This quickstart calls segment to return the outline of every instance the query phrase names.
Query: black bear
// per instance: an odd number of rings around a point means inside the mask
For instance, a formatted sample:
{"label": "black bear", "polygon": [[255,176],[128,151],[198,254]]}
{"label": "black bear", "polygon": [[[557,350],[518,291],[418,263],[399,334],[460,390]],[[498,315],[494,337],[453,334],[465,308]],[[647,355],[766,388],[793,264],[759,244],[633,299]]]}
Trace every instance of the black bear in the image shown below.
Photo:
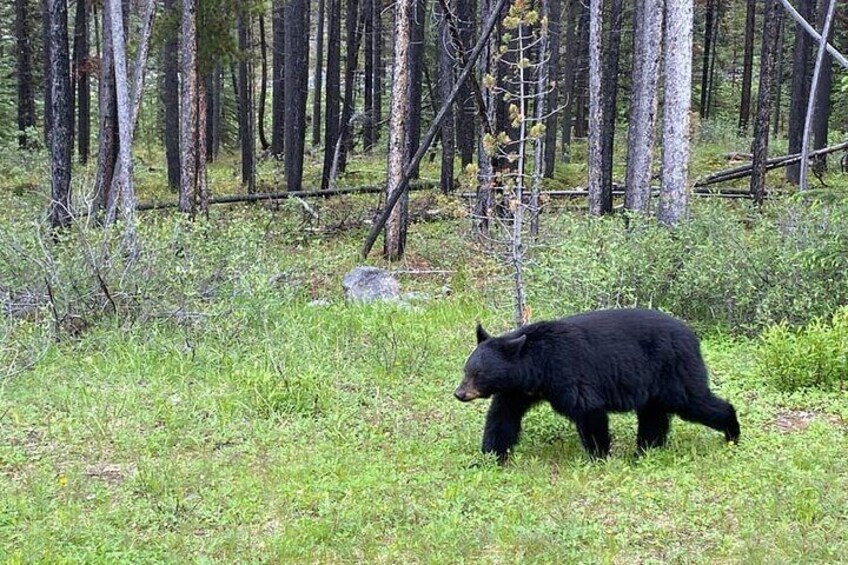
{"label": "black bear", "polygon": [[638,451],[665,444],[672,413],[688,421],[700,423],[722,432],[728,442],[737,442],[740,432],[735,410],[731,404],[713,395],[708,386],[707,370],[702,358],[698,337],[682,322],[658,311],[634,309],[614,309],[581,314],[557,320],[534,323],[498,337],[493,337],[477,324],[477,346],[465,363],[464,378],[453,395],[462,402],[492,397],[482,443],[483,452],[496,454],[501,462],[505,461],[509,451],[518,441],[523,416],[535,404],[546,400],[555,411],[575,422],[583,446],[593,457],[605,457],[611,448],[607,413],[636,410],[638,420]]}

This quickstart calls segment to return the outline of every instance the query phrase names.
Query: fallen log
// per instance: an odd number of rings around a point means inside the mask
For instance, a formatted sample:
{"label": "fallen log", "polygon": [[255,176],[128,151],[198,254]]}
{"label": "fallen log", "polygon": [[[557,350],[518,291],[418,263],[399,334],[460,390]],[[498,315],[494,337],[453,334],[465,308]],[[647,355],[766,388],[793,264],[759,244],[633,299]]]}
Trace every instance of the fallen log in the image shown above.
{"label": "fallen log", "polygon": [[[744,178],[751,174],[752,164],[747,164],[736,167],[716,172],[701,178],[694,183],[694,188],[702,187],[717,183]],[[801,153],[797,153],[771,158],[766,161],[766,170],[772,170],[778,168],[784,167],[801,160]],[[848,141],[832,146],[816,150],[809,153],[809,157],[814,157],[828,154],[848,149]]]}
{"label": "fallen log", "polygon": [[[323,198],[336,196],[349,195],[381,193],[385,191],[385,185],[369,185],[369,186],[323,190],[279,192],[267,192],[248,194],[225,195],[209,199],[209,204],[221,204],[254,202],[272,200],[315,198]],[[178,202],[169,201],[165,202],[140,203],[136,209],[140,211],[157,210],[178,207]],[[436,188],[438,184],[431,181],[420,181],[410,183],[410,190],[424,190]]]}
{"label": "fallen log", "polygon": [[[750,191],[731,188],[723,188],[717,189],[693,189],[692,195],[698,197],[710,198],[745,199],[751,199]],[[540,198],[562,199],[577,198],[584,198],[588,196],[588,190],[583,188],[566,190],[555,190],[541,191],[539,194]],[[460,196],[471,201],[477,197],[477,193],[473,192],[462,192]],[[614,189],[612,192],[613,196],[619,197],[624,196],[625,192],[623,189]],[[659,188],[653,187],[650,194],[654,197],[658,196],[660,192]],[[525,196],[525,200],[529,202],[529,196]]]}

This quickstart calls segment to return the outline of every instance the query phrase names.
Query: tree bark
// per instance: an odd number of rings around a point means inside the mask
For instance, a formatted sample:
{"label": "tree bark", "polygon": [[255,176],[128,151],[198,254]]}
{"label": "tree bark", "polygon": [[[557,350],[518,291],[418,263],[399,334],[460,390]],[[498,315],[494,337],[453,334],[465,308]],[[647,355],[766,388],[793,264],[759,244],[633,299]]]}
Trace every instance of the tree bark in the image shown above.
{"label": "tree bark", "polygon": [[[410,23],[409,70],[410,74],[409,81],[409,109],[420,109],[410,112],[407,128],[407,145],[406,156],[413,155],[417,150],[420,143],[422,106],[422,83],[424,63],[425,27],[425,15],[426,5],[425,0],[415,0],[413,4]],[[413,179],[419,178],[419,172],[417,167],[413,174]]]}
{"label": "tree bark", "polygon": [[270,144],[267,139],[265,132],[265,110],[267,94],[267,47],[265,27],[264,14],[259,14],[259,21],[260,51],[260,93],[258,107],[258,129],[260,144],[263,150],[270,149]]}
{"label": "tree bark", "polygon": [[590,121],[588,147],[589,155],[588,159],[589,177],[588,188],[589,194],[588,205],[590,214],[598,216],[604,213],[603,176],[602,170],[603,164],[603,100],[601,59],[602,39],[602,28],[603,0],[589,0],[589,7],[589,116]]}
{"label": "tree bark", "polygon": [[50,94],[52,122],[51,135],[51,190],[50,223],[52,228],[65,228],[71,223],[71,190],[70,186],[72,142],[72,118],[70,102],[71,92],[68,45],[68,17],[66,0],[47,0],[50,62],[51,73]]}
{"label": "tree bark", "polygon": [[90,96],[88,26],[88,2],[78,0],[75,14],[73,60],[74,66],[72,74],[77,90],[77,113],[78,123],[77,130],[78,154],[80,163],[84,164],[88,162],[90,151]]}
{"label": "tree bark", "polygon": [[756,119],[754,129],[752,172],[750,182],[750,192],[756,204],[762,204],[765,197],[765,177],[768,154],[769,129],[771,115],[772,89],[774,78],[775,57],[777,49],[777,12],[779,8],[775,2],[767,2],[764,11],[759,87]]}
{"label": "tree bark", "polygon": [[53,107],[52,98],[52,86],[53,82],[52,71],[52,57],[51,48],[52,42],[50,26],[51,16],[50,10],[52,5],[50,0],[41,0],[42,33],[43,57],[43,72],[44,76],[43,91],[44,102],[43,131],[44,139],[46,147],[51,147],[50,138],[52,126],[52,111]]}
{"label": "tree bark", "polygon": [[612,213],[613,156],[617,109],[618,80],[623,12],[623,0],[612,0],[610,16],[611,21],[608,45],[608,51],[605,55],[605,64],[602,85],[603,96],[602,131],[602,167],[601,171],[602,179],[602,214]]}
{"label": "tree bark", "polygon": [[711,57],[714,47],[713,42],[717,0],[707,0],[705,8],[705,19],[704,42],[702,57],[701,80],[701,89],[700,96],[699,115],[701,119],[709,119],[709,101],[710,69]]}
{"label": "tree bark", "polygon": [[775,97],[773,113],[772,137],[776,138],[779,136],[782,105],[782,88],[784,76],[784,33],[785,27],[784,20],[785,20],[783,11],[779,10],[777,15],[778,19],[778,31],[776,60],[775,85]]}
{"label": "tree bark", "polygon": [[[462,84],[455,113],[455,124],[456,144],[460,155],[462,166],[465,167],[473,163],[475,150],[475,119],[476,111],[470,86],[466,84]],[[455,2],[460,42],[465,53],[472,48],[475,24],[474,19],[474,0],[456,0]]]}
{"label": "tree bark", "polygon": [[[164,120],[163,124],[168,183],[172,190],[178,190],[181,185],[180,180],[180,128],[174,126],[181,123],[180,118],[179,74],[178,70],[179,62],[178,35],[176,32],[173,36],[166,36],[162,50],[162,56],[164,75],[161,83],[164,112]],[[174,0],[165,0],[164,6],[166,11],[170,13],[174,11]]]}
{"label": "tree bark", "polygon": [[[441,6],[438,2],[436,6],[438,25],[437,49],[438,59],[438,83],[439,95],[442,105],[449,97],[454,83],[453,70],[453,54],[451,47],[452,43],[448,29],[447,17],[443,12]],[[454,182],[454,166],[456,149],[454,125],[455,118],[452,106],[448,111],[441,129],[442,151],[440,182],[441,191],[446,195],[453,190]]]}
{"label": "tree bark", "polygon": [[[787,125],[788,137],[788,153],[794,153],[800,152],[803,138],[803,126],[806,109],[806,103],[810,94],[811,64],[810,58],[812,41],[800,24],[796,24],[795,31],[795,41],[793,51],[792,79],[791,86],[789,116]],[[799,0],[797,4],[799,13],[804,20],[810,21],[814,14],[815,0]],[[798,184],[800,177],[800,162],[787,167],[785,173],[786,180],[791,183]]]}
{"label": "tree bark", "polygon": [[650,206],[651,183],[657,104],[657,86],[662,38],[663,5],[662,0],[636,0],[634,16],[634,34],[632,84],[629,112],[628,145],[625,190],[625,208],[634,211],[648,213]]}
{"label": "tree bark", "polygon": [[[544,178],[553,178],[556,161],[556,146],[559,96],[561,89],[560,84],[555,84],[547,97],[546,105],[549,115],[545,122],[545,133]],[[549,59],[546,72],[548,77],[552,77],[554,83],[559,75],[560,45],[562,6],[561,0],[549,0]]]}
{"label": "tree bark", "polygon": [[306,131],[306,115],[308,88],[308,51],[309,45],[308,30],[309,26],[308,15],[308,0],[290,0],[286,13],[286,42],[285,83],[288,87],[285,92],[286,125],[285,148],[285,170],[287,189],[291,191],[300,190],[303,176],[304,151]]}
{"label": "tree bark", "polygon": [[[400,185],[408,156],[407,130],[410,111],[410,59],[409,54],[411,39],[411,18],[416,0],[396,0],[395,17],[393,86],[392,91],[389,149],[387,169],[387,197],[391,197],[393,192],[402,189]],[[408,214],[408,195],[402,195],[398,204],[392,212],[386,225],[384,248],[384,257],[389,260],[399,260],[403,255],[405,246]]]}
{"label": "tree bark", "polygon": [[691,92],[693,7],[692,0],[667,3],[666,9],[664,74],[665,79],[663,129],[663,176],[658,211],[658,220],[669,227],[675,225],[686,217],[688,200],[688,181]]}
{"label": "tree bark", "polygon": [[747,0],[746,5],[746,13],[744,43],[742,88],[738,126],[740,134],[745,135],[747,134],[751,110],[751,92],[753,68],[753,56],[756,10],[756,0]]}
{"label": "tree bark", "polygon": [[382,127],[382,109],[384,69],[382,57],[384,44],[382,15],[384,7],[384,0],[372,0],[373,6],[373,19],[372,23],[374,36],[373,53],[374,76],[373,81],[373,118],[372,118],[374,130],[373,135],[375,146],[379,140]]}
{"label": "tree bark", "polygon": [[[815,106],[812,119],[812,149],[819,149],[827,146],[831,111],[831,94],[833,79],[833,57],[825,51],[824,59],[822,65],[818,85],[815,92]],[[817,174],[822,175],[827,169],[827,158],[825,154],[816,158],[813,163]],[[822,0],[819,7],[819,26],[822,30],[825,26],[827,12],[829,5],[826,0]],[[830,34],[826,41],[831,42],[834,35],[834,28],[831,27]]]}
{"label": "tree bark", "polygon": [[35,110],[32,65],[32,48],[30,40],[28,5],[28,0],[15,0],[16,67],[17,83],[17,114],[18,144],[21,149],[28,149],[30,145],[29,134],[28,130],[35,127]]}
{"label": "tree bark", "polygon": [[346,171],[347,155],[352,149],[352,126],[351,122],[354,112],[355,76],[358,60],[358,54],[361,37],[361,31],[359,15],[359,0],[348,0],[346,16],[346,49],[345,72],[345,89],[339,129],[341,142],[337,142],[338,149],[337,162],[337,174]]}
{"label": "tree bark", "polygon": [[563,61],[562,88],[564,103],[562,113],[562,144],[561,153],[563,162],[567,164],[570,160],[570,149],[572,134],[573,120],[577,90],[575,83],[575,67],[579,59],[578,54],[582,54],[582,46],[578,46],[576,42],[577,32],[578,13],[582,14],[586,11],[579,0],[566,0],[567,8],[566,39],[565,37],[566,53]]}
{"label": "tree bark", "polygon": [[179,210],[193,217],[195,212],[194,204],[196,198],[197,176],[197,140],[196,133],[197,73],[197,0],[182,0],[180,44],[180,56],[179,60],[181,80],[180,103],[180,165],[181,169],[180,180]]}
{"label": "tree bark", "polygon": [[287,9],[286,4],[287,0],[275,0],[272,5],[272,122],[271,154],[278,158],[282,158],[284,154],[285,125],[285,52],[286,22],[285,13]]}
{"label": "tree bark", "polygon": [[340,98],[340,74],[341,70],[340,59],[341,13],[341,0],[327,0],[328,18],[326,89],[325,129],[324,142],[324,159],[321,189],[327,190],[333,181],[332,176],[335,157],[335,148],[339,138]]}
{"label": "tree bark", "polygon": [[374,145],[374,125],[373,121],[374,113],[374,49],[373,16],[374,9],[373,4],[375,0],[363,0],[362,10],[364,25],[363,35],[364,43],[364,112],[363,135],[363,149],[364,153],[370,153]]}
{"label": "tree bark", "polygon": [[319,0],[317,18],[316,49],[316,57],[314,77],[314,95],[312,113],[312,144],[316,146],[320,145],[321,137],[322,106],[323,84],[324,36],[325,8],[325,0]]}
{"label": "tree bark", "polygon": [[115,87],[114,60],[112,51],[111,26],[107,13],[109,9],[107,1],[104,5],[104,12],[101,20],[102,30],[102,51],[100,57],[100,78],[98,87],[99,109],[98,161],[94,192],[94,209],[113,210],[113,201],[116,196],[111,189],[118,152],[117,129],[117,108]]}
{"label": "tree bark", "polygon": [[254,107],[250,64],[249,59],[252,48],[251,26],[249,10],[246,4],[241,0],[239,4],[238,29],[238,41],[240,57],[238,75],[240,108],[239,135],[241,142],[241,153],[242,185],[246,187],[249,194],[255,192],[255,158]]}

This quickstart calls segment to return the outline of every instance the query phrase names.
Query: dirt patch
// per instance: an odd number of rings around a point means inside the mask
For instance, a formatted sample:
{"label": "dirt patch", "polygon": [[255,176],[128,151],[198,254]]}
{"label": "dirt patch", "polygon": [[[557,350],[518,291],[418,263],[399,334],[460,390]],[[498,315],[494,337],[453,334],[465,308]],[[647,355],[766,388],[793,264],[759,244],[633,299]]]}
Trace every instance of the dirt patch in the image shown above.
{"label": "dirt patch", "polygon": [[838,416],[811,411],[797,410],[786,410],[777,414],[774,424],[780,432],[785,433],[799,432],[805,430],[813,421],[818,420],[825,421],[838,426],[843,426],[846,424]]}
{"label": "dirt patch", "polygon": [[121,485],[134,470],[129,467],[116,464],[99,463],[101,464],[90,465],[86,468],[84,473],[86,477],[100,479],[113,487]]}

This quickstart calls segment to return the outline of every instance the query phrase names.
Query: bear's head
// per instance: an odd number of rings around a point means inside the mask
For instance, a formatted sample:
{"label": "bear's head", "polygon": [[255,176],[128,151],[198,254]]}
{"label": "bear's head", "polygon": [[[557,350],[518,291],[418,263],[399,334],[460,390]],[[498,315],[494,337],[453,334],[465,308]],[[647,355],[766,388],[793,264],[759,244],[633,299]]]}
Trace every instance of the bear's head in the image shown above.
{"label": "bear's head", "polygon": [[458,388],[454,391],[454,396],[461,401],[466,402],[479,398],[488,398],[494,394],[507,391],[515,386],[515,380],[509,376],[513,373],[514,365],[526,341],[526,335],[494,337],[490,336],[478,322],[476,331],[477,337],[477,346],[467,360],[464,369],[464,377]]}

